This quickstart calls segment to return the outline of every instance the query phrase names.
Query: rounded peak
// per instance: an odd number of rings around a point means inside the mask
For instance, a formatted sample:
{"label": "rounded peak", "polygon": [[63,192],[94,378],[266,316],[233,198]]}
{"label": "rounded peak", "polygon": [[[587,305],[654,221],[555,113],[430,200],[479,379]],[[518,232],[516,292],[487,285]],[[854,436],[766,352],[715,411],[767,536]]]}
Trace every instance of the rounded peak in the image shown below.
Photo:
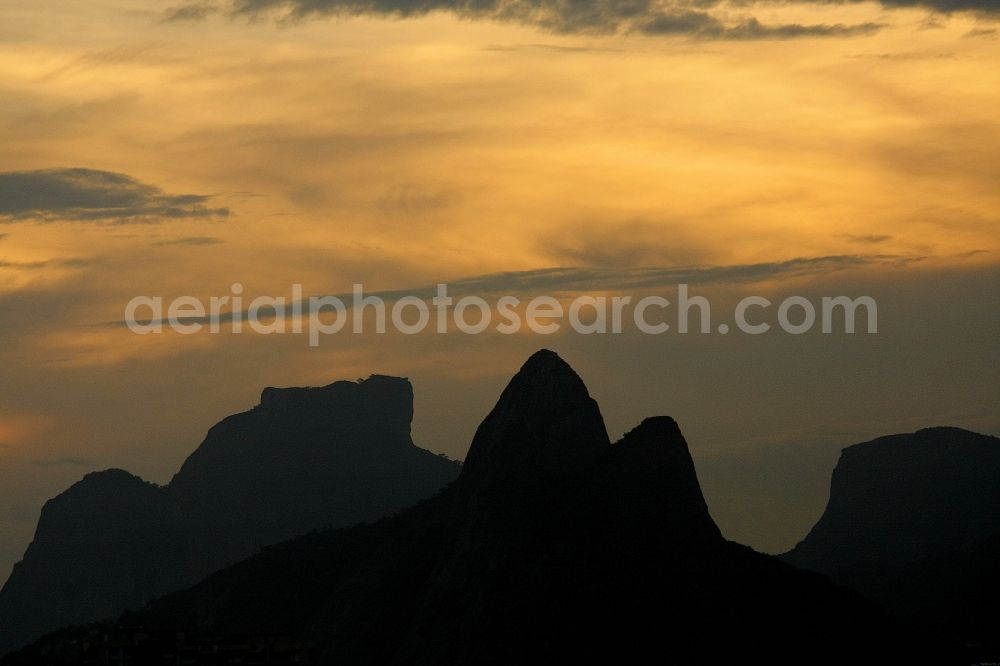
{"label": "rounded peak", "polygon": [[546,402],[552,402],[557,395],[560,400],[575,399],[589,399],[589,393],[583,381],[570,365],[554,352],[546,348],[533,353],[522,366],[512,379],[504,393],[508,395],[515,393],[532,400],[532,394],[538,394],[539,399],[544,397]]}
{"label": "rounded peak", "polygon": [[606,429],[597,404],[591,397],[585,384],[573,369],[554,352],[544,349],[532,355],[504,389],[496,405],[480,426],[470,448],[463,470],[463,477],[467,479],[488,468],[532,466],[539,470],[555,471],[561,467],[571,467],[602,454],[609,445]]}
{"label": "rounded peak", "polygon": [[975,447],[988,446],[1000,443],[999,438],[952,426],[935,426],[920,429],[914,432],[886,435],[844,448],[841,452],[841,461],[872,455],[886,453],[902,448],[906,449],[915,448],[926,449],[969,446]]}
{"label": "rounded peak", "polygon": [[160,487],[122,469],[109,469],[88,473],[62,493],[47,502],[45,511],[51,511],[53,506],[66,507],[82,501],[86,502],[99,498],[135,498],[136,493],[147,493]]}
{"label": "rounded peak", "polygon": [[511,402],[518,403],[529,411],[550,411],[572,403],[591,400],[585,384],[573,368],[554,352],[546,348],[534,353],[522,366],[512,379],[501,396],[501,402]]}
{"label": "rounded peak", "polygon": [[644,419],[640,424],[624,435],[618,445],[642,445],[679,444],[687,447],[686,442],[676,421],[668,416],[657,416]]}
{"label": "rounded peak", "polygon": [[146,485],[147,482],[135,475],[125,470],[118,468],[114,468],[99,471],[95,471],[85,474],[79,483],[114,485]]}
{"label": "rounded peak", "polygon": [[955,426],[934,426],[923,428],[916,431],[914,435],[921,437],[930,437],[947,436],[956,438],[977,439],[996,439],[998,438],[985,434],[979,433]]}
{"label": "rounded peak", "polygon": [[521,372],[548,369],[563,369],[572,373],[572,369],[556,352],[543,348],[531,355],[521,367]]}

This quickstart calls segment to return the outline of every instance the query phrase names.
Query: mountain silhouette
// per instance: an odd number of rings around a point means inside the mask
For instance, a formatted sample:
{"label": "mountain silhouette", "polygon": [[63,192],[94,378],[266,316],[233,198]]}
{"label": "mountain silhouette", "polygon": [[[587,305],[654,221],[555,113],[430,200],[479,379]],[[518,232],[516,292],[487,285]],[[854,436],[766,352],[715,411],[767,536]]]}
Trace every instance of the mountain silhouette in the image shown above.
{"label": "mountain silhouette", "polygon": [[781,558],[798,566],[827,574],[892,610],[897,615],[966,643],[984,643],[1000,651],[1000,614],[995,601],[1000,595],[1000,439],[956,428],[938,427],[885,437],[844,449],[833,475],[829,502],[824,514],[805,539]]}
{"label": "mountain silhouette", "polygon": [[[315,533],[264,549],[262,553],[214,574],[193,588],[165,596],[142,611],[126,614],[118,624],[168,636],[285,635],[310,646],[317,663],[360,665],[643,663],[716,664],[752,660],[773,664],[896,663],[939,663],[916,658],[934,654],[874,605],[825,579],[724,539],[709,514],[684,437],[674,420],[664,417],[647,419],[612,445],[598,407],[575,372],[553,352],[541,350],[524,364],[478,429],[459,479],[433,497],[377,523]],[[8,659],[9,664],[29,663],[38,654],[72,655],[62,634]]]}
{"label": "mountain silhouette", "polygon": [[461,465],[416,447],[410,437],[413,392],[408,380],[377,375],[358,382],[337,382],[321,388],[265,388],[258,406],[217,423],[167,486],[152,485],[120,469],[92,473],[44,506],[33,541],[0,592],[0,654],[62,626],[113,617],[168,592],[190,586],[217,569],[251,555],[264,546],[327,527],[340,527],[377,519],[429,496],[456,477]]}

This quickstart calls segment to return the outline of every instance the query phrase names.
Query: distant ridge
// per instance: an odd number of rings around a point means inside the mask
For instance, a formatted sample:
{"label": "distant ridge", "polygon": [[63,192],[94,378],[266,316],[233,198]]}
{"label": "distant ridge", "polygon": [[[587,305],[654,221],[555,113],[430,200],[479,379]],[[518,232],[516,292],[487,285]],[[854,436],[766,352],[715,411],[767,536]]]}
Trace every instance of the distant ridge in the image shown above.
{"label": "distant ridge", "polygon": [[321,388],[264,388],[259,405],[247,412],[228,417],[210,429],[203,443],[192,453],[168,486],[158,487],[119,469],[92,473],[44,506],[33,542],[0,592],[0,655],[61,626],[114,617],[167,592],[189,586],[220,567],[253,554],[263,546],[329,526],[338,527],[374,520],[431,495],[458,475],[461,465],[414,446],[410,436],[413,393],[408,380],[377,375],[359,382],[337,382]]}
{"label": "distant ridge", "polygon": [[1000,531],[1000,439],[952,427],[934,427],[907,434],[887,436],[844,449],[832,477],[830,500],[822,517],[803,541],[783,557],[788,561],[813,570],[831,573],[857,566],[899,566],[967,548]]}
{"label": "distant ridge", "polygon": [[782,558],[800,567],[823,572],[927,630],[974,647],[977,661],[995,662],[1000,654],[1000,485],[1000,439],[952,427],[937,427],[880,438],[844,449],[832,479],[830,501],[822,517],[803,541]]}

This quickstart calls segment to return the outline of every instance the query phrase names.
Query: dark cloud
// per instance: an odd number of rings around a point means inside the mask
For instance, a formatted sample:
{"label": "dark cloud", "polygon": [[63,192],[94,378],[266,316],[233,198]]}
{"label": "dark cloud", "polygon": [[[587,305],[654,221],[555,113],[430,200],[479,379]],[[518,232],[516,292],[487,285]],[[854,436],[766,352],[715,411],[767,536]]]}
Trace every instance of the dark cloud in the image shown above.
{"label": "dark cloud", "polygon": [[[728,284],[751,283],[781,277],[826,274],[850,268],[904,263],[920,258],[889,255],[838,255],[834,256],[796,258],[785,261],[713,266],[654,267],[646,268],[553,268],[494,274],[455,281],[449,284],[454,293],[513,293],[616,291],[673,287],[679,284]],[[429,288],[425,292],[433,294],[433,290]]]}
{"label": "dark cloud", "polygon": [[655,35],[684,35],[702,39],[750,40],[863,35],[879,30],[882,24],[839,25],[763,24],[752,16],[730,24],[704,10],[722,3],[717,0],[234,0],[233,12],[238,15],[254,15],[268,11],[282,12],[290,19],[301,19],[322,15],[343,16],[378,15],[394,18],[420,17],[436,11],[451,12],[463,18],[521,22],[559,33],[584,33],[607,34],[636,32]]}
{"label": "dark cloud", "polygon": [[195,237],[188,237],[158,241],[152,244],[159,246],[203,246],[220,244],[224,242],[220,239],[215,237],[201,236]]}
{"label": "dark cloud", "polygon": [[752,17],[735,24],[729,25],[709,13],[693,11],[685,11],[674,13],[658,13],[635,26],[638,31],[648,34],[672,35],[676,34],[692,36],[701,39],[751,40],[806,38],[807,37],[848,36],[871,34],[884,27],[882,23],[866,23],[853,25],[835,24],[815,24],[811,25],[791,24],[767,25]]}
{"label": "dark cloud", "polygon": [[0,268],[9,268],[27,270],[33,270],[53,267],[72,268],[86,268],[101,262],[100,258],[67,258],[63,259],[58,259],[46,260],[23,262],[0,260]]}
{"label": "dark cloud", "polygon": [[[879,0],[883,6],[891,8],[925,8],[944,13],[950,13],[960,11],[967,11],[985,13],[995,13],[1000,12],[1000,1],[996,0]],[[864,0],[848,0],[854,2],[859,2]]]}
{"label": "dark cloud", "polygon": [[930,15],[921,20],[918,26],[918,30],[935,30],[944,29],[946,26],[946,22],[934,15]]}
{"label": "dark cloud", "polygon": [[570,227],[561,227],[541,235],[538,246],[557,264],[563,265],[631,268],[642,266],[675,264],[681,262],[695,262],[704,255],[704,247],[692,239],[683,225],[645,221],[640,219],[620,222],[610,226],[605,223],[579,222]]}
{"label": "dark cloud", "polygon": [[0,268],[31,269],[37,269],[44,268],[48,263],[44,261],[24,262],[13,262],[5,260],[0,260]]}
{"label": "dark cloud", "polygon": [[842,236],[851,242],[862,244],[876,244],[885,242],[890,240],[893,238],[891,235],[877,234],[862,235],[846,234]]}
{"label": "dark cloud", "polygon": [[995,39],[998,34],[998,30],[994,28],[977,28],[966,32],[963,36],[966,38],[980,38]]}
{"label": "dark cloud", "polygon": [[210,2],[194,2],[174,7],[167,8],[164,13],[164,22],[180,22],[197,21],[202,20],[217,12],[218,8]]}
{"label": "dark cloud", "polygon": [[173,219],[223,217],[228,215],[228,209],[209,207],[210,196],[190,194],[166,194],[159,188],[120,173],[80,168],[66,168],[43,170],[0,173],[0,222],[39,221],[115,222],[120,223],[151,223]]}

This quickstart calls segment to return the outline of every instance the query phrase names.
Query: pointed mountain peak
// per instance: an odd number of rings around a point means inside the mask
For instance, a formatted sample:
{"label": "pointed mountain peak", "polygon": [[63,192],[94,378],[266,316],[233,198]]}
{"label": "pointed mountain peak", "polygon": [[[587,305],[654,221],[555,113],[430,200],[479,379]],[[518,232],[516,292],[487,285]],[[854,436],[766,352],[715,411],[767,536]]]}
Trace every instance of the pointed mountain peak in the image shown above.
{"label": "pointed mountain peak", "polygon": [[577,373],[553,351],[541,350],[527,360],[502,393],[497,404],[478,429],[467,457],[463,472],[464,479],[474,477],[489,469],[516,468],[557,474],[561,467],[571,467],[606,453],[610,443],[600,410]]}

